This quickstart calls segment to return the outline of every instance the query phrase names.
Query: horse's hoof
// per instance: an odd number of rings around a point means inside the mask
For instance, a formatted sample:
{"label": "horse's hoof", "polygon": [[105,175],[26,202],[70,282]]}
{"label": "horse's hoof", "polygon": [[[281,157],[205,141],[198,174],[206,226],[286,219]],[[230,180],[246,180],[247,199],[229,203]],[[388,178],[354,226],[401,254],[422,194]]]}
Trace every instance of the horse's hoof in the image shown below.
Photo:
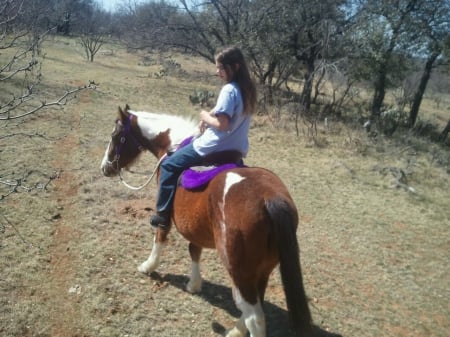
{"label": "horse's hoof", "polygon": [[198,293],[200,292],[202,287],[202,283],[196,283],[189,281],[186,286],[187,293],[188,292],[192,294]]}
{"label": "horse's hoof", "polygon": [[139,268],[137,268],[139,272],[146,274],[148,273],[148,269],[145,265],[145,263],[142,263],[142,264],[137,267]]}
{"label": "horse's hoof", "polygon": [[244,335],[235,327],[229,331],[226,335],[226,337],[244,337]]}

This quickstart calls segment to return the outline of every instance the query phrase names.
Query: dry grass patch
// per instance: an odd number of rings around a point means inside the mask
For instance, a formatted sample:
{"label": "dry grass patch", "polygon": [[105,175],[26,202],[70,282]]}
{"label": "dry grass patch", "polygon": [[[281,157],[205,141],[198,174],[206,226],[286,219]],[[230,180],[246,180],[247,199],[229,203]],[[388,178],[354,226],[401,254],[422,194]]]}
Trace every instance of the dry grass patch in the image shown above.
{"label": "dry grass patch", "polygon": [[[203,273],[206,283],[201,295],[190,295],[184,291],[189,265],[187,242],[173,231],[161,267],[151,276],[139,274],[136,268],[149,254],[153,235],[148,223],[148,217],[154,204],[155,184],[137,192],[127,190],[118,180],[102,177],[99,167],[114,122],[117,106],[129,103],[134,109],[196,115],[198,108],[190,104],[188,97],[197,86],[218,90],[219,84],[192,81],[188,74],[203,72],[204,62],[182,56],[171,55],[186,73],[186,77],[168,76],[157,78],[150,76],[153,66],[140,65],[143,56],[115,48],[112,55],[98,55],[94,63],[86,62],[76,51],[73,42],[56,40],[48,46],[44,80],[49,92],[92,80],[100,84],[99,91],[83,93],[62,109],[42,112],[21,123],[9,123],[1,132],[9,132],[15,128],[28,133],[38,130],[42,136],[0,139],[1,177],[28,170],[34,171],[25,183],[44,182],[53,174],[58,173],[46,188],[12,194],[0,202],[0,321],[0,336],[220,336],[240,314],[232,301],[229,281],[214,251],[205,251]],[[256,117],[251,130],[251,152],[246,160],[248,165],[263,166],[276,172],[288,186],[299,209],[301,220],[298,236],[306,286],[315,323],[322,329],[348,336],[426,336],[445,337],[450,329],[448,232],[450,195],[448,172],[448,149],[428,147],[407,139],[402,141],[368,138],[363,132],[337,123],[332,132],[320,126],[318,136],[327,141],[320,148],[303,136],[297,137],[294,131],[276,129],[262,117]],[[290,337],[281,286],[277,271],[270,279],[265,306],[268,325],[268,336]],[[148,154],[134,170],[145,175],[127,173],[127,179],[136,186],[143,182],[156,163]],[[405,172],[407,185],[414,188],[414,193],[396,185],[392,167]],[[6,194],[5,186],[1,185],[0,194]]]}

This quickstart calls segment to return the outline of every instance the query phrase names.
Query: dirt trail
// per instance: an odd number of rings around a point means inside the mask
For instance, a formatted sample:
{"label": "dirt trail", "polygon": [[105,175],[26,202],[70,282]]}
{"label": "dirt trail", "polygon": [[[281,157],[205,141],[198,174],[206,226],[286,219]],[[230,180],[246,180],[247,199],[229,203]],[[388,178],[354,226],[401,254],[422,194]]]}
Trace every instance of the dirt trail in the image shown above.
{"label": "dirt trail", "polygon": [[59,178],[55,180],[55,196],[57,203],[58,213],[53,234],[53,242],[50,247],[49,254],[51,262],[51,274],[46,285],[51,313],[50,317],[51,335],[57,337],[79,336],[76,331],[80,321],[77,300],[77,286],[74,282],[78,260],[76,243],[80,236],[77,227],[73,223],[78,211],[76,199],[78,192],[78,178],[72,171],[71,154],[76,153],[78,144],[78,133],[80,121],[80,117],[74,108],[70,121],[70,133],[55,146],[55,155],[53,164],[55,168],[60,170]]}

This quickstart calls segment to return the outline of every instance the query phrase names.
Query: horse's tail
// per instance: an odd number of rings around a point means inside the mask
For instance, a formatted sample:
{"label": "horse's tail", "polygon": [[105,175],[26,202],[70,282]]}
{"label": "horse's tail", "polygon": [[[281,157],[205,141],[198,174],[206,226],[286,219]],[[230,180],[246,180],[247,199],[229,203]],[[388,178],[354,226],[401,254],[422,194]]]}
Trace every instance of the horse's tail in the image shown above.
{"label": "horse's tail", "polygon": [[299,254],[299,248],[297,240],[296,231],[298,217],[295,209],[293,209],[290,203],[283,199],[277,198],[266,202],[266,207],[274,225],[276,235],[280,261],[280,268],[281,278],[286,298],[290,322],[296,337],[308,337],[313,336],[312,320],[303,283]]}

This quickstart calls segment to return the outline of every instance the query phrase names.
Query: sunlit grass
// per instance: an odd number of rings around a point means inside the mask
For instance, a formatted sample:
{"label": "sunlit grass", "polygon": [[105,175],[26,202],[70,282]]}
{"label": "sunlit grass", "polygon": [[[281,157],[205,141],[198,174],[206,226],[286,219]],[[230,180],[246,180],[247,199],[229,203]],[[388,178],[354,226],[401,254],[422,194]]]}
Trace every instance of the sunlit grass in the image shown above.
{"label": "sunlit grass", "polygon": [[[83,85],[91,79],[99,84],[98,89],[81,93],[65,107],[41,112],[18,126],[28,133],[38,130],[43,137],[22,136],[0,140],[1,174],[36,169],[47,175],[57,172],[59,176],[43,191],[14,193],[0,203],[0,263],[2,274],[0,281],[0,334],[7,336],[180,336],[218,336],[211,327],[212,322],[230,328],[238,313],[232,301],[229,280],[214,251],[204,252],[203,275],[208,282],[201,296],[193,296],[182,291],[189,268],[187,242],[173,232],[158,274],[150,277],[138,273],[135,268],[149,255],[153,234],[148,224],[149,210],[154,207],[155,184],[137,192],[127,190],[118,180],[103,177],[99,167],[116,115],[117,107],[129,103],[133,109],[195,115],[201,107],[189,103],[189,95],[197,88],[218,91],[221,83],[214,76],[215,66],[202,60],[177,54],[166,55],[179,63],[185,74],[155,77],[162,64],[143,65],[144,53],[130,53],[115,46],[104,46],[111,53],[99,54],[92,64],[84,59],[75,40],[56,38],[45,47],[43,89],[53,96],[69,87]],[[449,325],[448,291],[450,287],[448,266],[450,185],[448,177],[449,149],[418,140],[412,135],[372,139],[361,129],[335,122],[327,128],[318,124],[319,147],[307,134],[303,124],[298,137],[292,125],[285,129],[275,127],[266,116],[255,116],[250,134],[251,149],[246,160],[247,165],[265,167],[275,172],[286,184],[299,210],[300,222],[298,233],[306,288],[315,322],[322,329],[348,336],[388,337],[409,336],[447,336]],[[268,336],[289,337],[278,273],[273,273],[267,293]],[[149,154],[140,161],[137,172],[149,173],[157,163]],[[396,186],[395,170],[406,172],[406,184],[414,190]],[[130,181],[138,183],[146,176],[126,174]],[[33,174],[24,184],[42,180],[42,175]],[[12,132],[11,122],[5,130]]]}

